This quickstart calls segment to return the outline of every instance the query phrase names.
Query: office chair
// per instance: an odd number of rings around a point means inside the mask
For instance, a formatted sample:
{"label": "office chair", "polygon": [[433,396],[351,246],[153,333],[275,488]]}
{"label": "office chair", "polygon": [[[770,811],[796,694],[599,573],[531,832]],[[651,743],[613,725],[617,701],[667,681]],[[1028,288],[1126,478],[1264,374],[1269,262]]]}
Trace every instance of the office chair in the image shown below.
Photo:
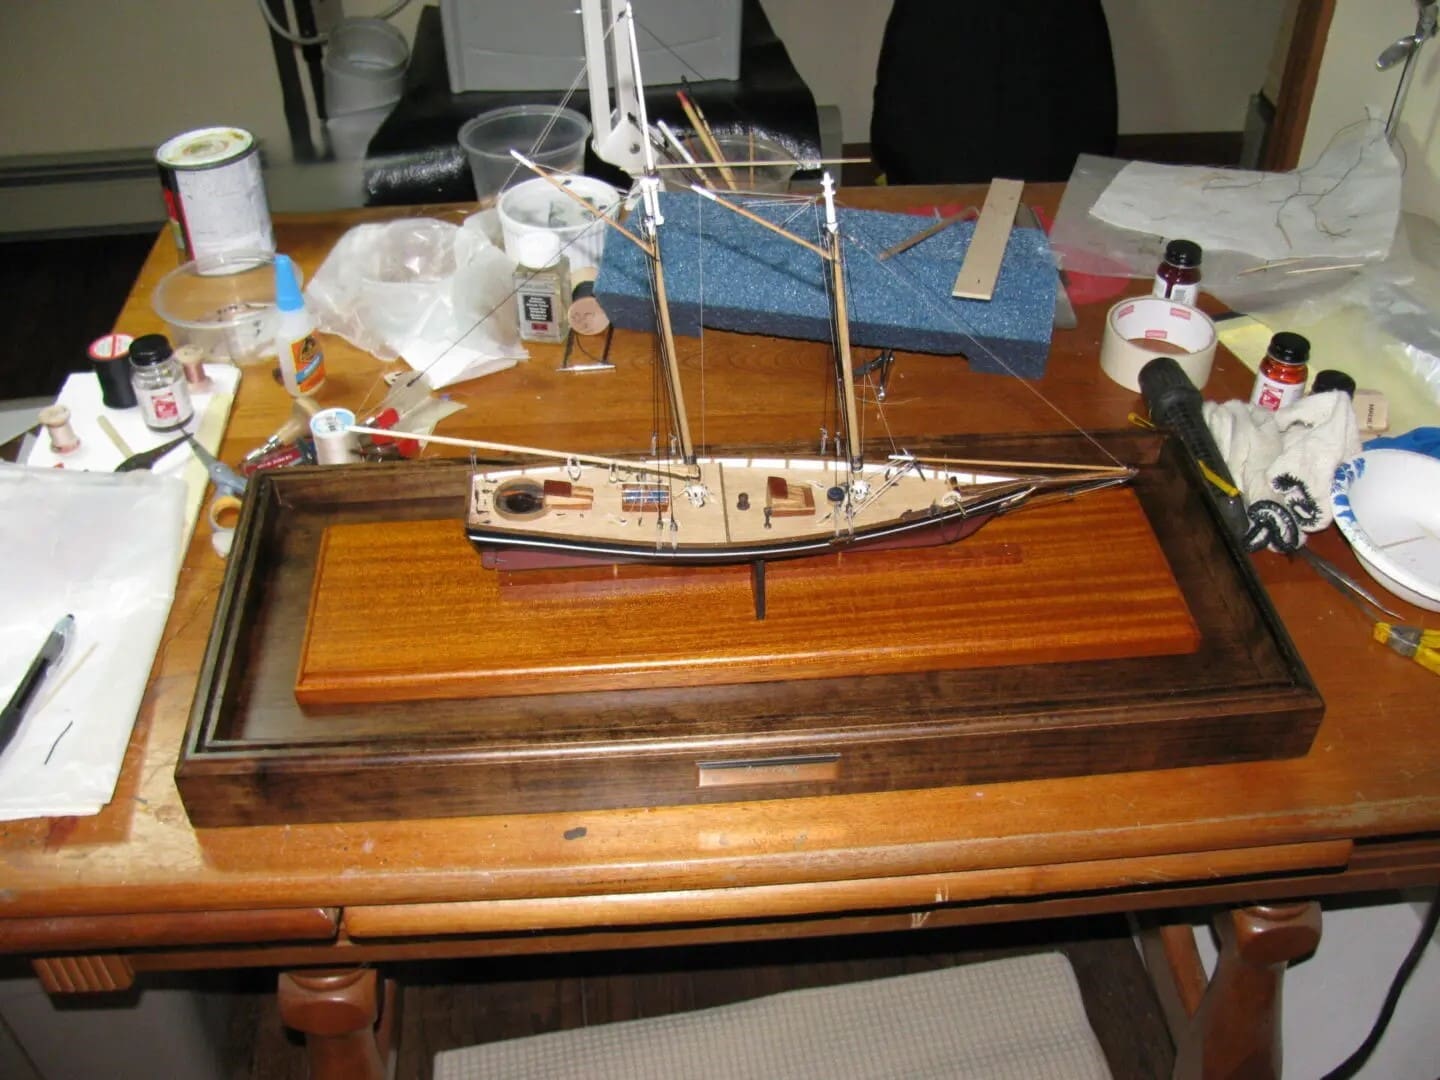
{"label": "office chair", "polygon": [[891,184],[986,182],[996,176],[1035,181],[1068,179],[1078,153],[1113,154],[1117,128],[1115,73],[1108,28],[1100,0],[1009,0],[1005,4],[960,0],[895,0],[885,29],[877,72],[871,128],[872,158]]}

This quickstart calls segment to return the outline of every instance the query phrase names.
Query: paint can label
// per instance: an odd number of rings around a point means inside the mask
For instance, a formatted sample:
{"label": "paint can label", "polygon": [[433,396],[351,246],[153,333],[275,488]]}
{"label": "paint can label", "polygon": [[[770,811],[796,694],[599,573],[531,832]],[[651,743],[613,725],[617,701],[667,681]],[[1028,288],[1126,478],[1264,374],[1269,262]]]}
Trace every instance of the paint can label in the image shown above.
{"label": "paint can label", "polygon": [[274,252],[274,237],[259,155],[250,134],[236,129],[205,129],[172,138],[156,152],[168,215],[178,247],[187,258],[199,261],[221,258],[243,252]]}

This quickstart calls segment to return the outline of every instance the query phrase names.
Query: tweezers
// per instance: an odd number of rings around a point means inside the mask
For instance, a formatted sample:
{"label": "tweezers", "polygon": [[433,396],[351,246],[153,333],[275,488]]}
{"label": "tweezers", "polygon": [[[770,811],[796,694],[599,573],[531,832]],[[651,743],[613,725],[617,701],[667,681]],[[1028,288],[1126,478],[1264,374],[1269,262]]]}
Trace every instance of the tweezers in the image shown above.
{"label": "tweezers", "polygon": [[1320,575],[1342,590],[1360,598],[1372,607],[1398,621],[1402,620],[1402,616],[1382,604],[1371,591],[1326,559],[1312,551],[1305,545],[1298,549],[1298,554],[1305,558]]}
{"label": "tweezers", "polygon": [[124,460],[115,468],[114,472],[125,472],[149,469],[161,459],[173,450],[183,444],[191,437],[187,434],[182,434],[173,440],[155,447],[132,455]]}

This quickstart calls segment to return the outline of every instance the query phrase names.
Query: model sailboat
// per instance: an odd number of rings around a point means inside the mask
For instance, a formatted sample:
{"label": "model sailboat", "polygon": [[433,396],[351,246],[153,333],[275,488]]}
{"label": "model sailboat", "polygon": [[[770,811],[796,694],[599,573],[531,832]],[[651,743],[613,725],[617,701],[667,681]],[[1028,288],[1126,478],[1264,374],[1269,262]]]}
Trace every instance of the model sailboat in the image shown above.
{"label": "model sailboat", "polygon": [[[700,187],[695,191],[813,251],[825,266],[834,332],[834,375],[840,431],[813,455],[701,455],[692,440],[671,323],[663,257],[659,172],[649,138],[637,139],[644,167],[639,177],[638,232],[607,218],[605,223],[643,251],[649,265],[670,431],[652,432],[650,453],[634,458],[608,458],[580,453],[431,437],[431,441],[525,454],[541,463],[477,471],[472,479],[465,521],[466,535],[490,568],[511,569],[633,562],[685,565],[750,564],[755,584],[757,614],[764,615],[763,574],[765,562],[844,551],[945,544],[965,539],[994,516],[1020,508],[1041,494],[1072,495],[1128,482],[1134,471],[1123,466],[1024,465],[939,459],[898,452],[868,461],[861,445],[849,335],[841,234],[829,174],[823,180],[823,224],[813,242]],[[638,131],[649,131],[642,92],[633,97]],[[633,22],[625,11],[631,58],[635,55]]]}

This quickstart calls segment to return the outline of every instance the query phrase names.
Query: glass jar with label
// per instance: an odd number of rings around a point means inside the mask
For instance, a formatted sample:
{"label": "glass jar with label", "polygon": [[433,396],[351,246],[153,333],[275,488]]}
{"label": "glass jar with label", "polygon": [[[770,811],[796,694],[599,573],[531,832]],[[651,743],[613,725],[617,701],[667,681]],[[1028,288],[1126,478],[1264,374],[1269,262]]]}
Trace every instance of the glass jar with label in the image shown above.
{"label": "glass jar with label", "polygon": [[570,330],[568,310],[571,297],[571,285],[567,261],[563,258],[560,238],[552,232],[535,231],[522,234],[516,242],[517,265],[514,273],[515,293],[517,301],[520,337],[526,341],[547,342],[565,342]]}
{"label": "glass jar with label", "polygon": [[1169,242],[1166,247],[1163,260],[1157,269],[1152,290],[1152,295],[1177,301],[1188,306],[1195,306],[1198,300],[1201,275],[1202,250],[1199,244],[1189,240],[1177,239]]}
{"label": "glass jar with label", "polygon": [[1308,358],[1310,347],[1309,340],[1297,333],[1282,331],[1272,336],[1265,356],[1259,365],[1250,400],[1250,404],[1274,411],[1298,401],[1304,395],[1308,374]]}
{"label": "glass jar with label", "polygon": [[149,334],[132,341],[129,354],[132,382],[141,414],[147,426],[156,431],[170,431],[180,428],[193,417],[194,412],[183,370],[172,349],[169,340],[162,334]]}

